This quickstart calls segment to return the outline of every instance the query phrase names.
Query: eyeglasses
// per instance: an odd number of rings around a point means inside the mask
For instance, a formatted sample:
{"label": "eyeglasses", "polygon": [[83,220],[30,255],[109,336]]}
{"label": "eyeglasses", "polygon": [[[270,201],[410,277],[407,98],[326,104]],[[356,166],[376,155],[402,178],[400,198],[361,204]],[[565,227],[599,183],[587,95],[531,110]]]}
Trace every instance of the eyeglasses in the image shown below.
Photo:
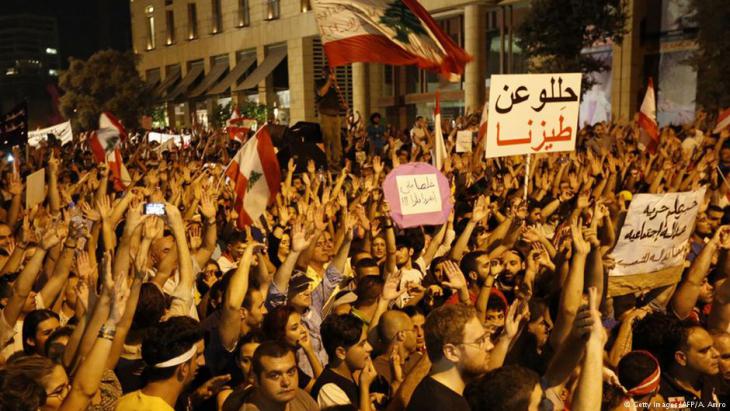
{"label": "eyeglasses", "polygon": [[67,383],[58,387],[53,391],[51,393],[47,393],[47,397],[63,397],[69,392],[71,388],[71,384]]}
{"label": "eyeglasses", "polygon": [[479,348],[483,348],[487,346],[490,341],[491,343],[491,331],[487,331],[480,337],[474,341],[470,342],[463,342],[458,345],[475,345],[479,347]]}

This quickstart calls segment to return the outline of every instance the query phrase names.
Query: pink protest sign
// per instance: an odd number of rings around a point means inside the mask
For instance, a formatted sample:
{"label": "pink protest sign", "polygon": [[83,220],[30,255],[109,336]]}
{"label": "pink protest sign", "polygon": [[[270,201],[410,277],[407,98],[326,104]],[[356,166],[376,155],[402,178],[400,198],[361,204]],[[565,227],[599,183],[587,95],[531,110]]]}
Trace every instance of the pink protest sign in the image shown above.
{"label": "pink protest sign", "polygon": [[430,164],[419,162],[417,163],[407,163],[396,168],[387,175],[383,184],[384,195],[389,204],[393,221],[399,226],[404,228],[427,225],[439,225],[446,222],[452,208],[451,198],[451,192],[448,181],[445,176]]}

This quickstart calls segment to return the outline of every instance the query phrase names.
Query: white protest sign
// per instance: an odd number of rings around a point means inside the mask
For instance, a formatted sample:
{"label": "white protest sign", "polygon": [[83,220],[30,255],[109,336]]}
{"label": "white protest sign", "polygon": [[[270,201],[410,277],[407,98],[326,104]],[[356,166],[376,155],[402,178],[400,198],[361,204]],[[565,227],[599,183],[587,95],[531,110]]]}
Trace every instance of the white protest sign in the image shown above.
{"label": "white protest sign", "polygon": [[459,153],[471,152],[472,150],[473,132],[468,130],[462,130],[457,132],[456,137],[456,152]]}
{"label": "white protest sign", "polygon": [[173,146],[180,147],[189,144],[191,139],[191,135],[167,134],[165,133],[152,132],[148,133],[148,142],[157,142],[160,144],[157,149],[160,151],[167,151],[171,150]]}
{"label": "white protest sign", "polygon": [[31,209],[35,206],[44,202],[45,198],[45,168],[42,168],[26,177],[26,208]]}
{"label": "white protest sign", "polygon": [[611,255],[617,265],[609,272],[609,276],[623,276],[655,272],[663,269],[682,265],[689,249],[689,239],[694,229],[695,218],[704,199],[705,187],[697,191],[690,192],[659,194],[638,194],[633,197],[616,245]]}
{"label": "white protest sign", "polygon": [[436,212],[440,212],[442,207],[440,190],[436,174],[420,174],[416,175],[402,175],[396,176],[396,182],[400,203],[400,208],[401,214],[405,216],[417,214]]}
{"label": "white protest sign", "polygon": [[572,151],[575,149],[581,90],[581,73],[556,73],[547,74],[491,75],[490,86],[487,131],[485,142],[485,154],[487,158],[550,152]]}
{"label": "white protest sign", "polygon": [[57,124],[46,128],[28,132],[28,144],[33,147],[38,146],[43,141],[47,140],[49,134],[53,134],[61,143],[63,145],[73,140],[73,134],[70,121],[65,121],[67,122]]}

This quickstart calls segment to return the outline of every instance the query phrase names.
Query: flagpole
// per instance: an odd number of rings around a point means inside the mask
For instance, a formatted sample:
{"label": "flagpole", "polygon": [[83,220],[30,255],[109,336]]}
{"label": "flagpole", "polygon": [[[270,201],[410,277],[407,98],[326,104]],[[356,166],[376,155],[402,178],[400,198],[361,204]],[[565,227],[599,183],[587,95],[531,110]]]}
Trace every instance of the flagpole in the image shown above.
{"label": "flagpole", "polygon": [[527,155],[526,167],[526,171],[524,181],[524,199],[525,203],[527,201],[528,193],[528,187],[530,172],[531,154]]}

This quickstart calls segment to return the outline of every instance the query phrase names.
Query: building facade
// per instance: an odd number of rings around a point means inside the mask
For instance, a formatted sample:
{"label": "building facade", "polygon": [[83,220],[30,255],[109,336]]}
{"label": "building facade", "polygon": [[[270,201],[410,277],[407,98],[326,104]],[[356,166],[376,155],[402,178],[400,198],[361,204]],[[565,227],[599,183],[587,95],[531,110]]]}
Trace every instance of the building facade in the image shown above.
{"label": "building facade", "polygon": [[60,68],[58,28],[56,18],[24,14],[0,16],[0,111],[4,112],[24,100],[28,103],[31,127],[44,124],[45,119],[53,110],[47,89],[48,85],[55,83]]}
{"label": "building facade", "polygon": [[[156,89],[164,102],[167,121],[173,127],[189,126],[194,121],[205,122],[219,104],[251,102],[274,108],[278,119],[285,123],[317,120],[315,85],[326,62],[309,0],[130,0],[134,51],[140,56],[139,70],[148,83]],[[529,9],[529,0],[420,0],[423,5],[452,39],[474,57],[461,78],[451,83],[418,68],[359,63],[337,69],[338,84],[343,100],[364,116],[376,111],[384,114],[388,122],[402,128],[407,127],[417,115],[427,116],[432,112],[436,90],[440,89],[442,112],[446,117],[480,110],[487,94],[491,74],[527,72],[527,58],[518,45],[515,32]],[[580,122],[591,123],[609,118],[628,120],[637,111],[648,76],[658,78],[659,108],[663,103],[672,114],[661,120],[666,123],[681,118],[694,109],[694,90],[696,75],[688,66],[680,67],[677,62],[695,47],[693,41],[696,31],[688,21],[687,0],[628,0],[628,33],[621,44],[606,44],[585,51],[607,60],[612,70],[596,75],[597,85],[584,95]],[[682,79],[682,87],[676,87],[676,79]]]}

